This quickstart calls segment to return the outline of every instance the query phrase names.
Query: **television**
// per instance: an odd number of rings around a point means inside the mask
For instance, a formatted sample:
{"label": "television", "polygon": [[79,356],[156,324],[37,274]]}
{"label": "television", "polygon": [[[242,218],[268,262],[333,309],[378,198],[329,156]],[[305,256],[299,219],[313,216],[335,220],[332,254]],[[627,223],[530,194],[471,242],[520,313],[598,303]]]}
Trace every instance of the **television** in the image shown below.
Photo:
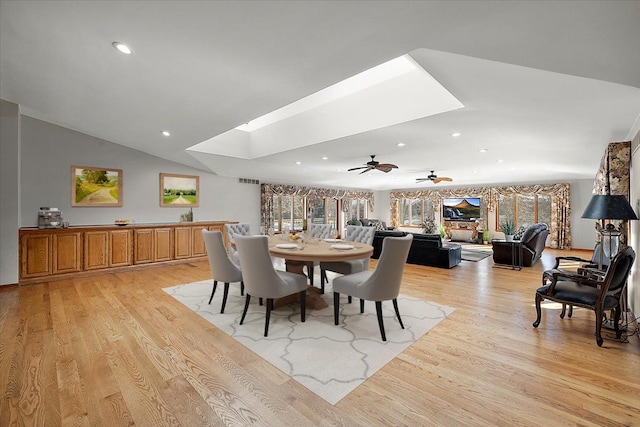
{"label": "television", "polygon": [[447,198],[443,199],[443,217],[446,220],[461,221],[472,221],[481,218],[481,207],[480,209],[481,199],[477,197],[468,197],[464,198]]}

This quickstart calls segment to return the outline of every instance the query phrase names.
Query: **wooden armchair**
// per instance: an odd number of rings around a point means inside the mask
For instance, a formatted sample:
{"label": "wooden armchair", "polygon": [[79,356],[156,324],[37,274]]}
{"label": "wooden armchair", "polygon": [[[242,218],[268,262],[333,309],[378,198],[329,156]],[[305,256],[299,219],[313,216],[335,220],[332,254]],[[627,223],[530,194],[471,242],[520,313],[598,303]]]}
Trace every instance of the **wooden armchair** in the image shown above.
{"label": "wooden armchair", "polygon": [[[603,340],[601,334],[604,312],[608,310],[614,310],[614,325],[616,337],[620,339],[621,333],[619,326],[621,314],[621,300],[631,268],[635,259],[636,254],[631,247],[627,247],[615,256],[604,275],[587,275],[558,271],[552,273],[551,282],[537,289],[535,296],[535,301],[537,317],[533,324],[536,329],[539,325],[541,318],[541,302],[546,299],[566,305],[582,307],[595,311],[596,320],[596,339],[598,346],[602,346]],[[564,308],[561,316],[564,317]]]}

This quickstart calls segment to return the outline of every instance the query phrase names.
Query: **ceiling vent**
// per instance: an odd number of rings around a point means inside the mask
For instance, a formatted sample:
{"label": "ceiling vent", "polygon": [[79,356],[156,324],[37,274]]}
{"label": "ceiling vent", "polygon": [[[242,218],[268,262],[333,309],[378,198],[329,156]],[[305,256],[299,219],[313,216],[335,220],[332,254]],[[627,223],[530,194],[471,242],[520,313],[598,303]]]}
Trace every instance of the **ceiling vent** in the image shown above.
{"label": "ceiling vent", "polygon": [[259,180],[253,179],[243,178],[239,178],[239,183],[244,184],[254,184],[258,185],[260,184]]}

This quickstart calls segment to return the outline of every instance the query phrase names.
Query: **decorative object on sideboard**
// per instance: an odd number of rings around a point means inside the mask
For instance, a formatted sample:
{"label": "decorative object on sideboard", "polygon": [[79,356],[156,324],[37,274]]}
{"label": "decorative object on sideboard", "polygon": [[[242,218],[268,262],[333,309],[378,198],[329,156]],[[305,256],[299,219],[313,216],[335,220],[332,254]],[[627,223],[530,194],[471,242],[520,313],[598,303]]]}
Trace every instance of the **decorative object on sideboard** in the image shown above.
{"label": "decorative object on sideboard", "polygon": [[620,226],[617,227],[611,223],[605,224],[605,220],[616,220],[625,221],[639,219],[624,195],[593,195],[591,200],[581,217],[583,218],[598,219],[602,222],[596,224],[596,229],[601,239],[603,251],[601,253],[599,264],[599,269],[602,269],[602,259],[603,253],[611,260],[618,252],[620,248],[620,239],[621,231]]}
{"label": "decorative object on sideboard", "polygon": [[38,214],[38,229],[57,228],[62,228],[63,226],[62,212],[57,208],[44,207],[40,207]]}
{"label": "decorative object on sideboard", "polygon": [[186,213],[180,215],[180,222],[193,222],[193,212],[191,207]]}

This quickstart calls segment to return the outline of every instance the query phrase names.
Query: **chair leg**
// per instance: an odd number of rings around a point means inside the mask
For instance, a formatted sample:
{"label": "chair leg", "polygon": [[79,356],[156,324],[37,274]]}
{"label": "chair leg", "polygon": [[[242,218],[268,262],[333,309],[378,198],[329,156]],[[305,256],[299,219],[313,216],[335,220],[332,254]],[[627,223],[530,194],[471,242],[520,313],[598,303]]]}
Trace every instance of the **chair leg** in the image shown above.
{"label": "chair leg", "polygon": [[348,303],[351,304],[352,302],[352,297],[350,294],[348,297]]}
{"label": "chair leg", "polygon": [[244,296],[244,289],[245,291],[244,283],[245,282],[241,281],[241,296]]}
{"label": "chair leg", "polygon": [[266,314],[265,319],[265,325],[264,336],[266,337],[268,336],[268,332],[270,319],[271,310],[273,309],[273,298],[267,298]]}
{"label": "chair leg", "polygon": [[321,268],[321,272],[320,276],[321,280],[321,294],[324,294],[325,290],[325,282],[328,283],[328,280],[326,274],[326,270],[325,270]]}
{"label": "chair leg", "polygon": [[334,292],[334,324],[337,325],[339,324],[339,306],[340,294],[336,292]]}
{"label": "chair leg", "polygon": [[401,318],[398,307],[397,300],[395,297],[393,300],[393,304],[396,315],[402,329],[404,329],[404,326],[402,321]]}
{"label": "chair leg", "polygon": [[259,299],[259,305],[262,306],[263,304],[263,299],[261,296]]}
{"label": "chair leg", "polygon": [[566,311],[566,304],[562,304],[562,309],[560,314],[560,318],[563,319],[564,319]]}
{"label": "chair leg", "polygon": [[242,316],[241,315],[240,325],[242,325],[246,315],[249,305],[251,296],[247,293],[246,295],[245,304]]}
{"label": "chair leg", "polygon": [[533,327],[537,328],[539,326],[541,318],[541,302],[543,298],[536,292],[535,301],[537,317],[536,319],[533,323]]}
{"label": "chair leg", "polygon": [[229,287],[229,283],[227,282],[225,282],[224,287],[223,299],[220,313],[223,315],[226,304],[228,295]]}
{"label": "chair leg", "polygon": [[211,304],[213,298],[217,287],[217,281],[215,280],[214,279],[212,291],[208,305],[209,304]]}
{"label": "chair leg", "polygon": [[364,309],[365,301],[364,299],[360,299],[360,312],[361,314],[364,313]]}
{"label": "chair leg", "polygon": [[307,275],[309,279],[310,286],[314,287],[314,266],[313,262],[309,262],[306,264],[307,270]]}
{"label": "chair leg", "polygon": [[621,316],[621,307],[619,303],[615,308],[614,311],[614,320],[613,318],[614,324],[614,328],[617,340],[618,339],[620,339],[622,332],[619,327],[619,324]]}
{"label": "chair leg", "polygon": [[568,317],[571,318],[573,313],[573,305],[569,305]]}
{"label": "chair leg", "polygon": [[603,343],[603,339],[601,335],[602,324],[603,318],[603,313],[601,308],[596,306],[595,310],[596,320],[596,341],[598,346],[601,347]]}
{"label": "chair leg", "polygon": [[382,303],[381,301],[377,301],[375,302],[376,308],[376,310],[378,321],[379,326],[383,342],[384,341],[386,341],[386,334],[385,334],[383,318],[382,313]]}
{"label": "chair leg", "polygon": [[301,322],[305,322],[306,318],[306,290],[304,290],[300,292],[300,297],[301,315]]}

